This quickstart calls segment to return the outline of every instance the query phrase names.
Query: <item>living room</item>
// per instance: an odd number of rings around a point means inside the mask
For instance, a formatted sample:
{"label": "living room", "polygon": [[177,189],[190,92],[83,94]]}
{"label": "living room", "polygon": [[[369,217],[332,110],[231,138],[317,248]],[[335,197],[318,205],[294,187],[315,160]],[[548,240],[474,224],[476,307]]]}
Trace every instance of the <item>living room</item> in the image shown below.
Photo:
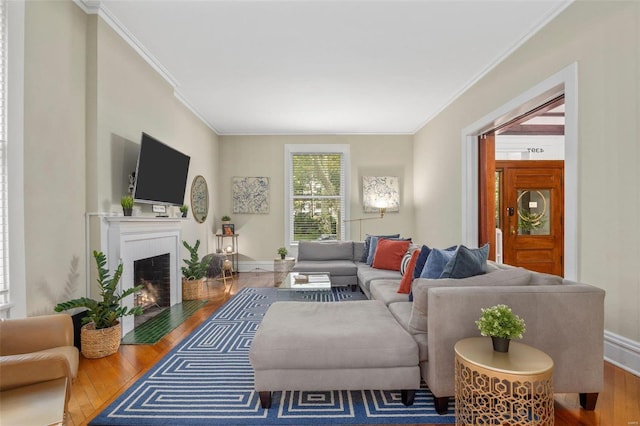
{"label": "living room", "polygon": [[[9,9],[22,25],[22,34],[9,39],[11,44],[22,41],[22,60],[9,61],[9,93],[19,93],[22,103],[9,105],[9,231],[11,318],[49,314],[58,302],[85,294],[88,271],[92,269],[90,250],[100,246],[97,213],[121,213],[120,198],[126,191],[128,176],[135,166],[140,135],[144,130],[192,157],[188,183],[197,175],[204,176],[209,186],[210,212],[203,224],[190,220],[181,226],[184,241],[202,240],[203,254],[216,251],[214,233],[219,230],[221,217],[232,212],[231,178],[235,176],[270,176],[270,214],[232,216],[240,239],[243,269],[249,270],[269,264],[284,241],[284,145],[289,144],[345,144],[350,146],[350,212],[355,219],[361,211],[361,178],[370,174],[400,177],[401,211],[366,225],[369,232],[398,232],[438,248],[461,243],[474,244],[469,217],[467,167],[463,131],[560,73],[563,85],[574,92],[567,102],[573,102],[575,144],[573,185],[565,191],[575,199],[575,214],[566,224],[574,230],[570,270],[572,278],[605,289],[605,358],[637,376],[640,372],[640,278],[634,268],[640,231],[636,212],[640,209],[638,158],[640,87],[637,76],[640,62],[640,3],[575,1],[537,32],[460,94],[412,134],[219,135],[176,96],[176,88],[138,53],[97,11],[88,9],[87,2],[10,2]],[[358,240],[358,228],[352,225],[349,239]]]}

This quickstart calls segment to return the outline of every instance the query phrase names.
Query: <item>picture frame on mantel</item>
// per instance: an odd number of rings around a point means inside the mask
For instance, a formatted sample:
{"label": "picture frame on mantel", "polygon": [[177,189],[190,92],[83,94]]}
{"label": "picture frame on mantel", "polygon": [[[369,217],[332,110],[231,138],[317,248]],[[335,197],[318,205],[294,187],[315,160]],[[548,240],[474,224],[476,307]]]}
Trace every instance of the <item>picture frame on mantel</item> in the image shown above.
{"label": "picture frame on mantel", "polygon": [[225,235],[234,235],[235,233],[235,228],[234,224],[222,224],[222,234]]}

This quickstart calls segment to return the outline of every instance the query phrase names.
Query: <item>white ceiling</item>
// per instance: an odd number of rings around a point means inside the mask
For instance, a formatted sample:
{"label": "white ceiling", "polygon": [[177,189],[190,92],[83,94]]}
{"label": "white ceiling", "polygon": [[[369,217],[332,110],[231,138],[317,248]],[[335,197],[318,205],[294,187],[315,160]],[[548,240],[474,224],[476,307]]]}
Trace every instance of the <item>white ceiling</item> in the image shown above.
{"label": "white ceiling", "polygon": [[[454,1],[359,1],[355,0],[273,1],[102,0],[98,4],[102,16],[130,40],[175,87],[176,94],[219,134],[413,134],[430,119],[569,4],[568,0]],[[81,0],[85,6],[96,6],[96,0]]]}

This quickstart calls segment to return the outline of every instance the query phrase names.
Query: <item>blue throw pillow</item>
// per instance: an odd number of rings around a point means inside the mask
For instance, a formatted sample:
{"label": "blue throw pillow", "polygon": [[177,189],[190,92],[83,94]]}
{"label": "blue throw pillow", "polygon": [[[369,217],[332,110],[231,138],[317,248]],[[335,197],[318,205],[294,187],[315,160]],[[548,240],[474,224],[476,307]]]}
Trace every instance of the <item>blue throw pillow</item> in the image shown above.
{"label": "blue throw pillow", "polygon": [[373,264],[373,260],[375,255],[375,249],[376,251],[378,241],[380,237],[378,236],[371,236],[370,240],[369,251],[368,256],[366,261],[367,265],[371,266]]}
{"label": "blue throw pillow", "polygon": [[452,278],[457,279],[466,278],[486,273],[486,265],[490,246],[486,243],[483,247],[476,249],[470,249],[463,245],[460,245],[444,268],[440,278]]}
{"label": "blue throw pillow", "polygon": [[424,267],[421,273],[420,278],[436,279],[440,278],[446,265],[455,253],[455,248],[451,248],[443,250],[435,248],[431,250]]}
{"label": "blue throw pillow", "polygon": [[[364,244],[364,248],[361,259],[359,260],[362,262],[367,263],[369,255],[370,249],[370,242],[372,235],[367,234],[365,238]],[[380,235],[376,237],[395,238],[399,238],[400,234],[395,234],[393,235]]]}
{"label": "blue throw pillow", "polygon": [[428,246],[424,245],[423,244],[418,258],[414,269],[414,278],[419,278],[426,262],[428,257],[431,250]]}

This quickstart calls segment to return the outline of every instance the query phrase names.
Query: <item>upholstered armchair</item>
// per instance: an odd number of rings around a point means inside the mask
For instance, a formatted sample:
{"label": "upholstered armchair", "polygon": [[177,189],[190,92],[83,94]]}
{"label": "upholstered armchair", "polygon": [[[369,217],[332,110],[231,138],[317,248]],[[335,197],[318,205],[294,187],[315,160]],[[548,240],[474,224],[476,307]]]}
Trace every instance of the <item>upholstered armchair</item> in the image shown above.
{"label": "upholstered armchair", "polygon": [[61,378],[67,378],[67,394],[65,400],[65,408],[70,395],[71,385],[77,374],[79,361],[79,351],[74,345],[74,331],[73,322],[70,316],[66,314],[58,314],[16,319],[0,320],[0,392]]}

